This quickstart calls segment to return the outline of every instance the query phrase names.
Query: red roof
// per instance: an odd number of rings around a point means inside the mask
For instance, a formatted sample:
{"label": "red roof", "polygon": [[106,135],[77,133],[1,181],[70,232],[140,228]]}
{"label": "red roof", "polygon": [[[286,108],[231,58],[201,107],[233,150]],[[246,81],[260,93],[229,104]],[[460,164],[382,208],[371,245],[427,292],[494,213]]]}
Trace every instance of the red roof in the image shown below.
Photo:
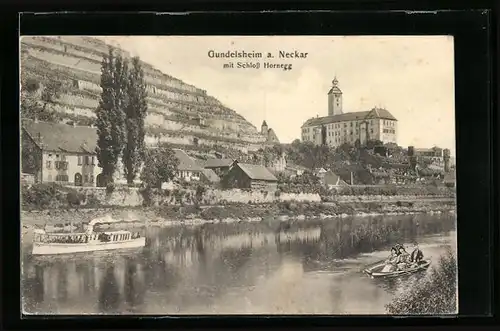
{"label": "red roof", "polygon": [[312,126],[328,124],[339,122],[348,121],[359,120],[381,118],[379,119],[397,120],[390,112],[384,109],[379,108],[375,108],[369,111],[344,113],[342,114],[322,117],[312,118],[306,121],[303,125],[303,127],[308,126]]}
{"label": "red roof", "polygon": [[82,126],[74,126],[60,123],[38,122],[27,120],[23,122],[22,128],[30,136],[37,145],[46,151],[61,152],[78,153],[95,154],[97,146],[97,129],[92,127]]}
{"label": "red roof", "polygon": [[176,157],[179,161],[178,170],[181,171],[198,171],[200,172],[204,169],[196,163],[186,152],[180,149],[173,149],[174,152]]}
{"label": "red roof", "polygon": [[250,179],[256,180],[273,181],[277,181],[277,179],[266,167],[259,165],[248,164],[238,163],[236,166],[240,168]]}

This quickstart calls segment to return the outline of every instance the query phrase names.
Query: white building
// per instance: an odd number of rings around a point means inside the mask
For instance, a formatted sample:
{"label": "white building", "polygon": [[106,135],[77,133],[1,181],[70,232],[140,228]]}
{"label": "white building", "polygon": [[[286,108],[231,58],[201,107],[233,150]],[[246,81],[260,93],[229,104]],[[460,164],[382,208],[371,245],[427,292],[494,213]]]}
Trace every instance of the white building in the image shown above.
{"label": "white building", "polygon": [[328,116],[312,118],[306,121],[302,126],[302,132],[301,136],[303,141],[310,141],[317,145],[325,145],[336,147],[345,143],[354,144],[358,139],[361,144],[365,144],[369,140],[379,140],[385,143],[397,143],[397,119],[387,110],[380,108],[374,108],[368,111],[344,113],[342,107],[342,92],[338,86],[338,82],[336,78],[332,82],[332,87],[328,93]]}

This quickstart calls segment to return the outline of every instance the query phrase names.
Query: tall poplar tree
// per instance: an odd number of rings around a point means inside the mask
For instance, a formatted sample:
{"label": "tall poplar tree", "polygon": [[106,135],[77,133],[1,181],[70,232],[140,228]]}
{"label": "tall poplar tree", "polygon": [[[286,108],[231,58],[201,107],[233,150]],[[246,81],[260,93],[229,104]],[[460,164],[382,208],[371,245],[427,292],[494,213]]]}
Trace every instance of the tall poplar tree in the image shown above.
{"label": "tall poplar tree", "polygon": [[127,89],[128,93],[128,103],[126,109],[126,146],[123,152],[124,176],[129,184],[132,184],[140,169],[141,165],[145,158],[145,141],[144,143],[145,133],[144,124],[147,111],[147,91],[144,76],[144,72],[138,57],[132,58],[132,64],[129,76]]}
{"label": "tall poplar tree", "polygon": [[120,54],[115,55],[112,48],[110,48],[108,54],[103,57],[101,68],[101,86],[102,90],[101,95],[96,113],[97,118],[96,122],[98,137],[97,158],[98,156],[99,165],[103,170],[103,175],[106,183],[113,183],[113,175],[117,168],[119,159],[122,153],[125,143],[125,109],[128,102],[127,93],[127,82],[128,78],[127,69],[127,64]]}

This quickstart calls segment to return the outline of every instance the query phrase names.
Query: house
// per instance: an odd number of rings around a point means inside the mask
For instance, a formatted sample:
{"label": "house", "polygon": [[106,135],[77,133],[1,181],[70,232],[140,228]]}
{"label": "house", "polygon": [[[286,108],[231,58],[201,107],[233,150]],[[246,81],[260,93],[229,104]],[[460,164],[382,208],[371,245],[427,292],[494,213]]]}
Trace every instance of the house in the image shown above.
{"label": "house", "polygon": [[277,186],[277,178],[267,169],[264,166],[241,163],[236,163],[220,182],[224,188],[246,188],[258,190],[276,190]]}
{"label": "house", "polygon": [[21,173],[20,178],[21,185],[22,184],[33,184],[35,183],[35,179],[33,174],[29,174]]}
{"label": "house", "polygon": [[322,178],[324,177],[327,172],[327,170],[323,168],[315,168],[313,172],[314,175],[321,179]]}
{"label": "house", "polygon": [[32,174],[37,182],[54,182],[63,185],[88,186],[95,186],[102,169],[98,167],[96,154],[97,140],[97,133],[96,128],[83,126],[75,126],[64,124],[33,121],[23,121],[21,133],[22,167],[22,172]]}
{"label": "house", "polygon": [[216,158],[212,159],[209,159],[204,162],[203,167],[204,168],[213,170],[218,176],[222,176],[226,174],[237,161],[232,159],[223,159]]}
{"label": "house", "polygon": [[215,172],[214,170],[210,169],[203,169],[202,171],[202,175],[201,180],[206,183],[211,184],[217,184],[220,182],[220,178],[219,177]]}
{"label": "house", "polygon": [[327,171],[321,180],[321,183],[325,186],[329,188],[332,188],[342,186],[347,186],[348,184],[344,181],[338,175],[331,171]]}
{"label": "house", "polygon": [[302,176],[304,173],[305,172],[309,170],[308,168],[298,165],[292,164],[289,163],[286,167],[285,170],[292,175],[290,176],[293,177]]}
{"label": "house", "polygon": [[179,161],[177,172],[177,178],[182,179],[186,181],[198,181],[201,179],[203,168],[196,163],[186,152],[180,149],[173,149],[174,153],[176,157]]}

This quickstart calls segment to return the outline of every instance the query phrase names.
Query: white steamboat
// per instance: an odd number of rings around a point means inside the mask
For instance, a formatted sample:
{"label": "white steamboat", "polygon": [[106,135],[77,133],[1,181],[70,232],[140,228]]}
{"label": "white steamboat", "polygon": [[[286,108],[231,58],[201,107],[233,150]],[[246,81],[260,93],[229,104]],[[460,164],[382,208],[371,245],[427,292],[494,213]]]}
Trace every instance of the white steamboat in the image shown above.
{"label": "white steamboat", "polygon": [[86,252],[110,250],[138,248],[145,246],[145,237],[139,234],[126,231],[93,232],[93,224],[89,224],[85,233],[48,233],[43,230],[36,229],[34,233],[32,255],[49,255],[66,254]]}

